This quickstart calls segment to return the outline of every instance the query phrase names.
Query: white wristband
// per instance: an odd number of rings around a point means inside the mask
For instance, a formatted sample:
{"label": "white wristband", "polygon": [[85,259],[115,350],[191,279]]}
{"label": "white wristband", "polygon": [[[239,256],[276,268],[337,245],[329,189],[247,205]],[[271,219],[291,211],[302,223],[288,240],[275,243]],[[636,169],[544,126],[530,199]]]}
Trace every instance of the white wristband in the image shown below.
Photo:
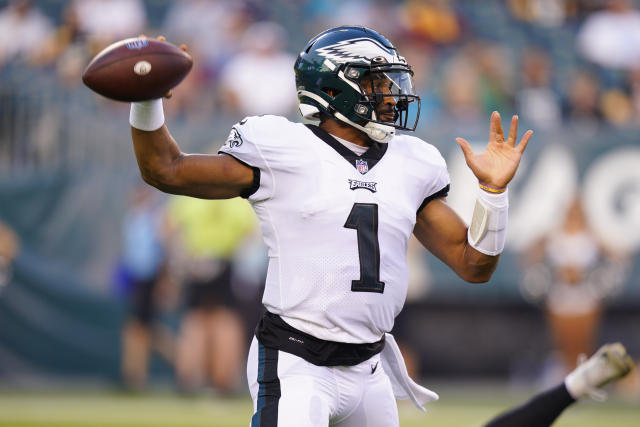
{"label": "white wristband", "polygon": [[131,126],[137,129],[145,131],[153,131],[159,129],[164,123],[164,116],[162,99],[154,99],[152,100],[137,102],[132,102],[130,112],[129,122]]}
{"label": "white wristband", "polygon": [[475,249],[487,255],[494,256],[500,254],[504,248],[506,237],[506,227],[508,219],[508,190],[501,193],[490,193],[483,190],[479,189],[478,197],[470,225],[468,231],[468,240],[470,245]]}

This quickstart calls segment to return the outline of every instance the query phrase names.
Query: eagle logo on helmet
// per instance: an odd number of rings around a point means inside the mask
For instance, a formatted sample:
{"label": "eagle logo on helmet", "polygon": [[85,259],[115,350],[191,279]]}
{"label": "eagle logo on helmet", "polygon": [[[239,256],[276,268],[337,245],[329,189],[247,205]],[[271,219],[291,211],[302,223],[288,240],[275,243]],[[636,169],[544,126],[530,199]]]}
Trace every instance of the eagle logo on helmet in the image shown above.
{"label": "eagle logo on helmet", "polygon": [[339,63],[348,61],[363,60],[369,62],[374,58],[379,57],[383,57],[389,63],[405,62],[403,58],[390,53],[386,48],[375,40],[370,38],[357,38],[343,41],[317,49],[317,54],[328,59]]}

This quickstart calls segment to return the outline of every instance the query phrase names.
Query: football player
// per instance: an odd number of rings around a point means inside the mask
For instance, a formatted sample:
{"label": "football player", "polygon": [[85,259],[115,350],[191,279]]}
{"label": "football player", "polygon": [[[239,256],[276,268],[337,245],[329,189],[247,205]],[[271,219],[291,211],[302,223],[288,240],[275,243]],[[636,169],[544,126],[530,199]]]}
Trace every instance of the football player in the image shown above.
{"label": "football player", "polygon": [[248,358],[248,379],[255,410],[251,426],[296,426],[387,427],[399,425],[396,398],[409,398],[420,407],[438,395],[410,380],[394,338],[389,333],[406,297],[408,278],[406,251],[411,234],[462,278],[470,282],[488,282],[504,246],[507,221],[508,187],[531,136],[530,130],[517,142],[518,116],[512,117],[509,132],[505,135],[498,112],[491,114],[489,140],[485,152],[475,154],[466,140],[457,138],[468,165],[479,181],[476,207],[469,227],[446,203],[450,180],[444,159],[435,147],[407,133],[416,129],[421,103],[413,88],[411,67],[386,38],[371,29],[347,26],[330,29],[311,39],[299,54],[294,66],[301,116],[317,124],[294,123],[278,116],[247,117],[235,125],[218,155],[184,154],[165,127],[161,99],[132,104],[130,118],[135,152],[143,180],[165,192],[210,199],[246,197],[257,214],[270,257],[263,302],[267,311],[258,325]]}
{"label": "football player", "polygon": [[484,427],[544,427],[551,426],[564,410],[585,396],[591,396],[594,400],[603,401],[606,397],[606,392],[601,389],[608,384],[626,376],[634,369],[635,365],[631,357],[621,343],[613,343],[604,345],[590,358],[579,365],[565,378],[563,382],[552,388],[536,395],[527,402],[519,406],[504,412],[487,423]]}

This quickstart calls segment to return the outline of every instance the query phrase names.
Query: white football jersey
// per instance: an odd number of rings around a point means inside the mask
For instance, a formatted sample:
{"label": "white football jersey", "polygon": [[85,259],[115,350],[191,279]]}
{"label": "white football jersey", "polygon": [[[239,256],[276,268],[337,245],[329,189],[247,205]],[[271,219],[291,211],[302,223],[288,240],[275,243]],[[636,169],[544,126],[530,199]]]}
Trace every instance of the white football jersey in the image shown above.
{"label": "white football jersey", "polygon": [[415,225],[417,212],[425,200],[447,194],[449,178],[444,159],[435,147],[415,137],[397,134],[388,144],[376,143],[360,157],[356,155],[318,127],[291,122],[280,116],[248,117],[235,125],[220,152],[228,154],[260,171],[259,188],[248,197],[258,217],[265,242],[269,250],[269,263],[263,302],[266,308],[299,330],[324,340],[349,343],[371,343],[380,340],[385,332],[389,332],[405,301],[408,279],[406,256],[408,241]]}

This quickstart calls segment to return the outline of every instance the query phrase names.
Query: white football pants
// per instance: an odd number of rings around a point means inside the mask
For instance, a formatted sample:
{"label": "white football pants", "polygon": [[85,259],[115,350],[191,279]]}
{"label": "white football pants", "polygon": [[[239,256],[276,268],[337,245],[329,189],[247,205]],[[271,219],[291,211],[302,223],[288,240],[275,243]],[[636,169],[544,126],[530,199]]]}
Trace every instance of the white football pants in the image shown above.
{"label": "white football pants", "polygon": [[315,365],[295,355],[265,347],[254,337],[249,351],[247,371],[250,392],[253,400],[254,412],[250,427],[399,427],[397,406],[390,381],[383,369],[379,354],[355,366],[324,367]]}

